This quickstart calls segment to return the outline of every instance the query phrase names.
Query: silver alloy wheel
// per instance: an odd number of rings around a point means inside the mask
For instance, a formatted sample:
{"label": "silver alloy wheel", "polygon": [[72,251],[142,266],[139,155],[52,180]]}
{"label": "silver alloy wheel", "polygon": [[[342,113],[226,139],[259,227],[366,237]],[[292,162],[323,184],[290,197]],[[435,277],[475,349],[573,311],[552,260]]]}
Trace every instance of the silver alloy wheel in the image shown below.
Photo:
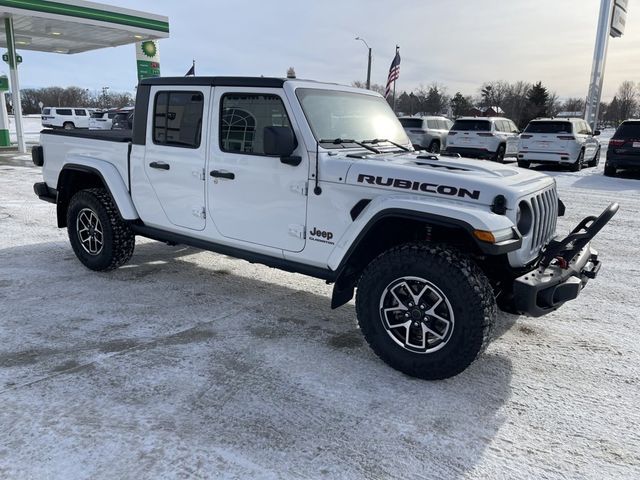
{"label": "silver alloy wheel", "polygon": [[379,306],[381,319],[387,333],[395,343],[408,350],[415,353],[432,353],[444,347],[451,337],[454,327],[454,314],[450,303],[445,295],[433,283],[418,277],[402,277],[391,282],[382,293]]}
{"label": "silver alloy wheel", "polygon": [[76,223],[76,231],[82,247],[87,253],[94,256],[100,254],[103,248],[104,240],[103,229],[100,221],[96,213],[90,209],[84,208],[78,213]]}

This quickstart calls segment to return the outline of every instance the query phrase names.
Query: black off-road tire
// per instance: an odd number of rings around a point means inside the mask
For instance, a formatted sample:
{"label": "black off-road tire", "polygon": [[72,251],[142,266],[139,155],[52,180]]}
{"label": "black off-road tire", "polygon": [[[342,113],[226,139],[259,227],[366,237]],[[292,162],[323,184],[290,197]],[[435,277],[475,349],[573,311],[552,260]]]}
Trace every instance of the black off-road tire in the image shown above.
{"label": "black off-road tire", "polygon": [[492,160],[498,163],[504,163],[505,156],[506,150],[506,146],[501,144],[498,148]]}
{"label": "black off-road tire", "polygon": [[67,130],[71,130],[75,129],[75,126],[73,122],[65,122],[63,125],[63,129]]}
{"label": "black off-road tire", "polygon": [[588,162],[588,166],[591,167],[596,167],[599,165],[601,152],[601,148],[599,146],[598,149],[592,160]]}
{"label": "black off-road tire", "polygon": [[440,148],[440,143],[437,141],[435,140],[431,142],[428,148],[428,152],[437,154],[440,153],[441,147]]}
{"label": "black off-road tire", "polygon": [[[365,338],[375,353],[390,366],[410,376],[428,380],[435,380],[453,377],[467,368],[487,346],[491,337],[491,332],[497,313],[495,297],[491,286],[486,276],[469,257],[451,249],[436,245],[407,244],[388,250],[372,261],[361,276],[357,289],[356,308],[359,325]],[[454,315],[454,322],[448,341],[439,349],[431,352],[417,353],[399,345],[388,332],[381,314],[381,298],[390,285],[404,277],[419,277],[436,286],[449,302]]]}
{"label": "black off-road tire", "polygon": [[[133,254],[135,246],[135,235],[129,226],[121,217],[110,195],[105,189],[95,188],[78,191],[71,199],[67,213],[67,226],[70,243],[78,259],[88,268],[95,271],[107,271],[115,269],[126,263]],[[96,254],[91,254],[84,249],[78,233],[77,222],[78,217],[83,210],[93,211],[99,220],[103,234],[102,249]]]}
{"label": "black off-road tire", "polygon": [[584,156],[585,154],[584,150],[581,150],[577,159],[575,163],[570,166],[570,171],[574,172],[578,172],[582,169],[584,160]]}
{"label": "black off-road tire", "polygon": [[606,164],[605,163],[604,171],[604,175],[610,177],[615,177],[617,172],[617,171],[616,167],[610,166]]}

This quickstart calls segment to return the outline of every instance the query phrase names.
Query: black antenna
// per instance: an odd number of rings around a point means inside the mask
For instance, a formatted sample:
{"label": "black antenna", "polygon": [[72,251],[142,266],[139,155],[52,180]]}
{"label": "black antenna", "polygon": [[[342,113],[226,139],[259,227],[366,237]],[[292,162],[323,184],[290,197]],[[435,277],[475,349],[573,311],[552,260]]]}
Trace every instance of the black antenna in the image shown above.
{"label": "black antenna", "polygon": [[316,145],[316,154],[315,175],[315,182],[314,193],[315,195],[319,195],[322,193],[322,189],[319,185],[319,142],[317,142]]}

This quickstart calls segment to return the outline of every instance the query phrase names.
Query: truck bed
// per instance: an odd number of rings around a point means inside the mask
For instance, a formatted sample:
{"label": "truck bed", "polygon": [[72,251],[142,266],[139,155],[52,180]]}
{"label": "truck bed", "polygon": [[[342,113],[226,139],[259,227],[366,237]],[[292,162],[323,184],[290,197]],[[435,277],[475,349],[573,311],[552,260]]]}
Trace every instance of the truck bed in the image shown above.
{"label": "truck bed", "polygon": [[76,129],[71,130],[59,129],[43,129],[40,134],[65,136],[70,137],[105,141],[116,142],[122,142],[126,143],[132,141],[132,130],[98,130]]}

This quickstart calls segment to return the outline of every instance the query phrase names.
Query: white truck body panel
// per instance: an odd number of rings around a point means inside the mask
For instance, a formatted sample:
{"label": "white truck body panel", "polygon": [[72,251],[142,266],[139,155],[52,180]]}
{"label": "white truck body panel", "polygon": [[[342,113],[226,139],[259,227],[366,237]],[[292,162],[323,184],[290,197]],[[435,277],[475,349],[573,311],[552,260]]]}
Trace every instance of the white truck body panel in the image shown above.
{"label": "white truck body panel", "polygon": [[[517,221],[518,202],[547,190],[555,190],[554,180],[542,174],[509,166],[458,158],[420,156],[413,152],[397,153],[398,149],[389,145],[377,147],[384,153],[377,156],[364,149],[330,150],[318,146],[294,91],[299,87],[352,92],[373,97],[378,94],[349,87],[288,80],[282,89],[192,86],[152,86],[147,123],[145,145],[133,145],[128,159],[128,144],[64,136],[42,135],[46,151],[44,171],[46,183],[52,188],[57,187],[57,176],[65,164],[76,163],[100,170],[125,220],[139,218],[147,226],[173,233],[325,269],[336,269],[367,222],[385,209],[400,209],[443,217],[466,224],[472,229],[495,232],[514,227]],[[281,163],[278,158],[222,151],[218,129],[222,96],[236,93],[257,93],[281,96],[298,143],[294,154],[301,157],[300,165],[294,166]],[[202,137],[198,148],[180,148],[153,143],[153,102],[157,93],[168,90],[199,93],[203,98]],[[536,242],[525,239],[526,247],[508,256],[514,266],[523,266],[538,255],[541,244],[549,240],[554,234],[549,227]],[[503,216],[490,212],[495,195],[505,196],[507,209]],[[355,204],[364,199],[372,201],[355,221],[348,214]],[[213,178],[208,174],[214,170],[234,172],[235,179]],[[323,194],[315,195],[316,147],[319,153],[319,185]],[[170,169],[151,168],[153,162],[170,164]]]}

